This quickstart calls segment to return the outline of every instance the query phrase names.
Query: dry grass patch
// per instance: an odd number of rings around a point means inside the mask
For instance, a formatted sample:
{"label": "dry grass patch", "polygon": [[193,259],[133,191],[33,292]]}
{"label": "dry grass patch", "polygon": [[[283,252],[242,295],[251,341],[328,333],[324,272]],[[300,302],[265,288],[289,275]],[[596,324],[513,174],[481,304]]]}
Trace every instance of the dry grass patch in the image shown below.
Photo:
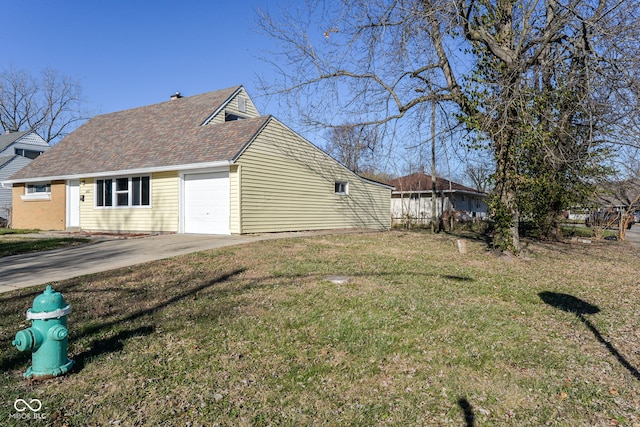
{"label": "dry grass patch", "polygon": [[22,234],[18,235],[11,234],[7,235],[0,235],[0,258],[14,255],[30,253],[86,244],[91,241],[85,238],[65,237],[60,238],[56,237],[46,238],[29,236],[28,234]]}
{"label": "dry grass patch", "polygon": [[[530,243],[527,261],[494,256],[479,240],[468,240],[466,256],[457,252],[456,237],[406,231],[267,241],[190,255],[66,281],[54,285],[72,305],[70,351],[78,366],[70,376],[31,384],[20,378],[30,359],[9,346],[39,288],[0,295],[0,363],[2,367],[0,420],[12,424],[15,398],[41,398],[49,426],[130,425],[440,425],[640,425],[640,335],[640,299],[636,277],[640,260],[623,242],[593,245]],[[597,314],[579,313],[580,301],[598,308]],[[349,276],[349,282],[337,285],[326,278],[333,275]]]}

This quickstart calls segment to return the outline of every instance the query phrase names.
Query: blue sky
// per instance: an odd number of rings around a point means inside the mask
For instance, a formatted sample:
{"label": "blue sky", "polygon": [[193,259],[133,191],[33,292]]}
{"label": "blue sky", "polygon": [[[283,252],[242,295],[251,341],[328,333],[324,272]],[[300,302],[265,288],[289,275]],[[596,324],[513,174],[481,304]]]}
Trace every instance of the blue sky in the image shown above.
{"label": "blue sky", "polygon": [[261,113],[279,115],[259,99],[255,74],[268,75],[270,66],[257,58],[269,43],[255,31],[256,9],[267,6],[268,0],[205,1],[131,0],[96,1],[92,0],[1,0],[2,22],[0,26],[0,66],[26,70],[35,77],[43,68],[52,68],[80,80],[91,114],[102,114],[169,100],[171,94],[178,91],[187,96],[243,84],[256,103]]}
{"label": "blue sky", "polygon": [[[90,116],[139,107],[169,100],[170,95],[179,90],[185,97],[243,84],[262,114],[272,114],[319,146],[325,145],[324,134],[298,128],[288,120],[290,111],[278,111],[278,102],[267,102],[258,89],[258,74],[268,81],[273,74],[272,65],[258,58],[274,48],[270,39],[258,33],[256,28],[257,10],[261,8],[276,14],[284,3],[274,0],[108,0],[0,0],[0,68],[22,69],[36,77],[44,68],[52,68],[79,81],[82,86]],[[400,159],[417,157],[401,153]]]}

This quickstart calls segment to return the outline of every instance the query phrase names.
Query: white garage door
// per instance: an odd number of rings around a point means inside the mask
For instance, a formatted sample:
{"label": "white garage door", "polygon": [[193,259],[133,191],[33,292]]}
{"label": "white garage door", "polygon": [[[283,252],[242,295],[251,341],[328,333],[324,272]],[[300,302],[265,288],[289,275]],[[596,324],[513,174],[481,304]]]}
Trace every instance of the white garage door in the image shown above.
{"label": "white garage door", "polygon": [[230,204],[229,199],[230,195],[229,178],[228,172],[217,172],[213,173],[197,173],[184,175],[184,233],[214,234],[230,234],[229,218]]}

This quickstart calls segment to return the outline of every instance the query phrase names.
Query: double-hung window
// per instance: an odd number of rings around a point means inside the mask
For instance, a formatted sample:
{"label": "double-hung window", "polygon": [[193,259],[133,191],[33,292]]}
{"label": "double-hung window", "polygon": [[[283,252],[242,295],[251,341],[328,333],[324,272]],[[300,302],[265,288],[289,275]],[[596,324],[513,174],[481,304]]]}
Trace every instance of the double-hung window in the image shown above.
{"label": "double-hung window", "polygon": [[109,207],[113,206],[113,179],[100,179],[96,181],[96,206],[101,207]]}
{"label": "double-hung window", "polygon": [[115,193],[116,197],[116,206],[129,206],[129,178],[117,178],[115,181],[116,185],[116,189]]}
{"label": "double-hung window", "polygon": [[150,206],[150,176],[137,176],[135,177],[122,177],[96,180],[96,207],[129,207]]}
{"label": "double-hung window", "polygon": [[150,206],[150,180],[149,176],[143,176],[141,177],[132,177],[131,180],[132,199],[131,204],[134,206]]}

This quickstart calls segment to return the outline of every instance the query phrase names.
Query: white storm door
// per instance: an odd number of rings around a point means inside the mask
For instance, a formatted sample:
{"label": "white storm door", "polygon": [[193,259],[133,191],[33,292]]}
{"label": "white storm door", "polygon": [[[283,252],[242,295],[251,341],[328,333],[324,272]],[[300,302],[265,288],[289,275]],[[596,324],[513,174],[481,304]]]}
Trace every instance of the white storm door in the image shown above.
{"label": "white storm door", "polygon": [[184,174],[184,233],[210,234],[230,234],[230,188],[228,171],[222,172]]}
{"label": "white storm door", "polygon": [[80,227],[80,191],[79,180],[68,180],[67,183],[67,196],[66,227]]}

